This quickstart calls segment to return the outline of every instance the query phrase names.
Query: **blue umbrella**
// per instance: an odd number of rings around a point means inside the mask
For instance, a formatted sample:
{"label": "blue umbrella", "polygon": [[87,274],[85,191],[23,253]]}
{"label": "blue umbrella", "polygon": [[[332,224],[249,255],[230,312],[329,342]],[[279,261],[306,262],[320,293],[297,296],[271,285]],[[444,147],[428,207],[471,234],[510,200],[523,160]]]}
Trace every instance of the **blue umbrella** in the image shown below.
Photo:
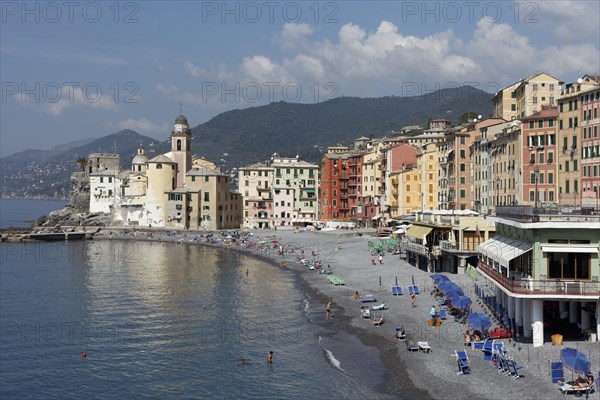
{"label": "blue umbrella", "polygon": [[587,358],[584,354],[573,348],[566,348],[561,351],[561,360],[564,366],[570,369],[575,372],[583,374],[587,374],[590,369],[590,364]]}
{"label": "blue umbrella", "polygon": [[445,281],[450,281],[450,280],[447,276],[440,274],[435,274],[431,276],[435,283],[438,284]]}
{"label": "blue umbrella", "polygon": [[454,288],[448,290],[444,293],[446,298],[452,299],[459,296],[463,296],[464,294],[461,289],[457,290]]}
{"label": "blue umbrella", "polygon": [[467,296],[463,296],[459,295],[455,297],[453,297],[451,302],[452,306],[458,308],[465,308],[469,306],[472,302],[472,300]]}
{"label": "blue umbrella", "polygon": [[486,330],[491,324],[491,322],[489,318],[485,315],[481,313],[474,313],[468,316],[468,323],[476,329],[481,330]]}

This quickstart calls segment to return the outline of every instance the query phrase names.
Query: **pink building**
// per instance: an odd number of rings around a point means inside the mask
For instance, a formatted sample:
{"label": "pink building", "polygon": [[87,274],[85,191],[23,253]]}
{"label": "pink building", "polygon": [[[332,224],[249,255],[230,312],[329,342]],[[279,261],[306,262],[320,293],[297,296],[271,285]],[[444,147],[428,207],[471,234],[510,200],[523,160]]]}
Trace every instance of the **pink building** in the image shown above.
{"label": "pink building", "polygon": [[275,227],[286,226],[292,226],[293,220],[297,219],[297,214],[294,210],[295,189],[274,189],[273,206],[273,219]]}
{"label": "pink building", "polygon": [[[549,106],[543,105],[542,110],[522,119],[522,133],[521,137],[522,159],[522,167],[521,204],[536,206],[540,206],[546,202],[552,203],[557,202],[556,190],[557,186],[557,148],[556,143],[558,110],[556,106]],[[536,199],[536,183],[538,194]]]}
{"label": "pink building", "polygon": [[582,175],[581,179],[582,185],[582,197],[586,207],[593,206],[598,207],[598,200],[600,193],[600,86],[580,95],[581,105],[581,120],[582,130],[581,143],[582,155],[581,159],[582,169]]}

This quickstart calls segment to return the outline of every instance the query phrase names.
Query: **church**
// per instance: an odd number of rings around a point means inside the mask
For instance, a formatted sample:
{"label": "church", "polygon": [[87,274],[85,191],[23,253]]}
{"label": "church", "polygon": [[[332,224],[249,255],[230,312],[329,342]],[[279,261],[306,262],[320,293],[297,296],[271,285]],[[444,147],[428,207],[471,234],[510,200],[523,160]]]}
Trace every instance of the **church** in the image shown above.
{"label": "church", "polygon": [[182,113],[176,117],[171,134],[171,151],[149,159],[142,145],[132,159],[130,170],[120,170],[117,154],[94,153],[89,155],[88,172],[90,183],[90,213],[109,213],[111,222],[114,226],[145,227],[160,227],[181,229],[204,230],[236,229],[240,227],[242,216],[242,196],[230,189],[230,176],[221,172],[217,165],[202,158],[192,159],[191,146],[192,137],[187,118]]}

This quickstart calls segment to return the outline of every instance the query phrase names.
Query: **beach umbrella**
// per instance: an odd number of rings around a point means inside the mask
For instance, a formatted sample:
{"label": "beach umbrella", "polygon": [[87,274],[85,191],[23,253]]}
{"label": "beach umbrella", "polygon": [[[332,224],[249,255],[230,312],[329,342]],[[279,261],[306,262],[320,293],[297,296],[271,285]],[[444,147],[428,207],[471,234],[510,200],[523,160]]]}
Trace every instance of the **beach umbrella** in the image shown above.
{"label": "beach umbrella", "polygon": [[458,295],[453,298],[452,297],[451,303],[453,307],[460,308],[465,308],[469,306],[472,302],[472,301],[468,296],[464,296]]}
{"label": "beach umbrella", "polygon": [[570,369],[575,372],[583,374],[587,374],[590,369],[590,364],[587,357],[584,354],[573,348],[566,348],[561,351],[561,360],[564,366]]}
{"label": "beach umbrella", "polygon": [[468,318],[468,323],[474,328],[482,331],[487,329],[491,324],[491,322],[489,318],[485,315],[481,313],[472,313]]}
{"label": "beach umbrella", "polygon": [[438,284],[445,281],[450,281],[450,280],[447,276],[440,274],[435,274],[431,276],[433,280],[436,284]]}

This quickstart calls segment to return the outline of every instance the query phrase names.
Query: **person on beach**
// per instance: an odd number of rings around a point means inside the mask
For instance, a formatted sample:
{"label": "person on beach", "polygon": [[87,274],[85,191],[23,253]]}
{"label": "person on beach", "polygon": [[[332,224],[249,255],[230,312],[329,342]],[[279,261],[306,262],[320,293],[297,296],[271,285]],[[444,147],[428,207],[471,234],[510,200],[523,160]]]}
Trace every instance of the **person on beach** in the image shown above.
{"label": "person on beach", "polygon": [[331,310],[331,301],[327,303],[326,308],[326,320],[332,319]]}
{"label": "person on beach", "polygon": [[432,324],[435,324],[436,316],[437,315],[435,307],[436,306],[432,306],[430,311],[431,321],[432,319]]}
{"label": "person on beach", "polygon": [[360,292],[356,291],[352,298],[355,299],[359,299],[360,297],[359,293]]}
{"label": "person on beach", "polygon": [[383,258],[381,252],[378,257],[379,259],[379,264],[382,265],[383,265]]}
{"label": "person on beach", "polygon": [[372,265],[376,265],[375,258],[375,257],[374,253],[371,253],[371,261]]}
{"label": "person on beach", "polygon": [[267,364],[272,364],[272,361],[273,351],[270,351],[267,356]]}
{"label": "person on beach", "polygon": [[416,295],[414,291],[412,291],[410,295],[411,305],[412,307],[416,307],[415,306]]}

